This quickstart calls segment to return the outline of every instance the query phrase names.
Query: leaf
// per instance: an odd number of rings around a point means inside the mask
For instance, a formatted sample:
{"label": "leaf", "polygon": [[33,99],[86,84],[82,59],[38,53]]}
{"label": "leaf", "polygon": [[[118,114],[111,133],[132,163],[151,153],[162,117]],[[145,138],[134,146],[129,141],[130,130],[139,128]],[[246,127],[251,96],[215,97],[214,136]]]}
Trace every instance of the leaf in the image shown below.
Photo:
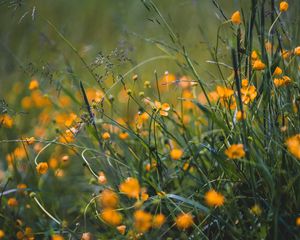
{"label": "leaf", "polygon": [[209,213],[209,209],[201,204],[193,200],[188,199],[174,194],[166,194],[166,197],[169,198],[175,199],[179,201],[183,202],[196,208],[203,211],[203,212],[208,213]]}

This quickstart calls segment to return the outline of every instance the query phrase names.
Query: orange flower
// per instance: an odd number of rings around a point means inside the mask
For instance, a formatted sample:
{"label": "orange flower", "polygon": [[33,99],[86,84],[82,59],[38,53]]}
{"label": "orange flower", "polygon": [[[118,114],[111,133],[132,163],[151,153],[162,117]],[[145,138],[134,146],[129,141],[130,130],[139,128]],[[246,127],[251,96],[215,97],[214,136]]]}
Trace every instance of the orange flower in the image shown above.
{"label": "orange flower", "polygon": [[25,158],[26,156],[26,152],[24,148],[25,147],[18,147],[14,149],[14,154],[16,158],[21,159]]}
{"label": "orange flower", "polygon": [[134,225],[137,231],[142,233],[146,232],[151,228],[152,222],[152,215],[149,213],[142,210],[136,210],[134,214]]}
{"label": "orange flower", "polygon": [[194,222],[193,221],[193,216],[189,213],[183,213],[177,216],[175,221],[178,228],[184,230],[192,226]]}
{"label": "orange flower", "polygon": [[165,91],[169,90],[169,85],[174,84],[176,81],[176,77],[175,75],[170,73],[167,70],[164,74],[164,75],[159,82],[159,88],[161,91]]}
{"label": "orange flower", "polygon": [[109,189],[104,189],[106,190],[103,190],[99,197],[99,199],[100,203],[103,208],[116,208],[118,204],[119,200],[118,195],[113,191]]}
{"label": "orange flower", "polygon": [[242,88],[247,88],[249,83],[248,80],[249,79],[242,79],[241,86],[242,84]]}
{"label": "orange flower", "polygon": [[32,90],[30,91],[37,89],[38,89],[39,85],[39,82],[35,79],[31,80],[31,82],[29,84],[29,90]]}
{"label": "orange flower", "polygon": [[56,234],[52,235],[51,239],[54,240],[64,240],[64,237],[60,235]]}
{"label": "orange flower", "polygon": [[23,240],[24,239],[24,235],[22,231],[18,231],[16,234],[17,239],[19,240]]}
{"label": "orange flower", "polygon": [[248,103],[253,101],[256,98],[257,94],[255,86],[251,85],[251,86],[244,88],[241,89],[242,99],[243,103],[247,105]]}
{"label": "orange flower", "polygon": [[93,238],[91,233],[90,232],[86,232],[82,234],[81,240],[92,240]]}
{"label": "orange flower", "polygon": [[186,89],[190,88],[194,82],[187,76],[182,76],[181,78],[180,76],[179,82],[178,84],[181,88]]}
{"label": "orange flower", "polygon": [[273,80],[275,87],[280,87],[284,85],[284,80],[280,78],[276,78]]}
{"label": "orange flower", "polygon": [[158,113],[162,116],[168,116],[168,112],[170,109],[170,105],[167,103],[165,103],[161,104],[160,102],[156,101],[154,102],[155,108],[160,112]]}
{"label": "orange flower", "polygon": [[227,98],[231,97],[234,93],[235,92],[231,89],[225,87],[219,86],[217,86],[216,91],[220,99],[221,98]]}
{"label": "orange flower", "polygon": [[286,142],[287,148],[289,152],[297,158],[300,159],[300,134],[297,134],[287,139]]}
{"label": "orange flower", "polygon": [[0,239],[4,238],[5,237],[5,233],[1,228],[0,230]]}
{"label": "orange flower", "polygon": [[153,220],[152,224],[153,228],[159,228],[165,223],[166,219],[164,215],[165,214],[160,214],[162,213],[158,214],[154,216],[153,215]]}
{"label": "orange flower", "polygon": [[35,142],[35,138],[33,137],[28,137],[30,138],[25,138],[26,141],[28,145],[30,145],[34,143]]}
{"label": "orange flower", "polygon": [[127,139],[129,136],[130,135],[126,132],[121,132],[123,133],[119,133],[119,138],[123,140]]}
{"label": "orange flower", "polygon": [[49,167],[53,169],[56,169],[58,166],[58,160],[55,158],[51,158],[49,161]]}
{"label": "orange flower", "polygon": [[285,86],[291,83],[292,81],[288,76],[284,76],[281,78],[275,78],[273,81],[275,86],[278,87]]}
{"label": "orange flower", "polygon": [[210,189],[207,193],[206,191],[204,198],[207,205],[211,206],[218,207],[223,205],[225,200],[224,196],[220,193],[216,192],[214,189]]}
{"label": "orange flower", "polygon": [[238,111],[236,115],[236,119],[239,121],[247,119],[246,118],[246,113],[241,111]]}
{"label": "orange flower", "polygon": [[261,60],[255,60],[253,64],[253,69],[259,71],[263,70],[267,67],[266,66]]}
{"label": "orange flower", "polygon": [[9,115],[5,114],[4,115],[0,115],[0,128],[2,125],[7,128],[12,128],[14,122],[13,120]]}
{"label": "orange flower", "polygon": [[233,24],[239,25],[241,22],[241,18],[240,13],[241,12],[237,11],[233,13],[231,17],[231,20]]}
{"label": "orange flower", "polygon": [[24,239],[28,240],[26,239],[30,240],[33,240],[34,238],[33,232],[32,229],[33,228],[27,227],[25,229],[24,235],[25,233],[26,238]]}
{"label": "orange flower", "polygon": [[101,212],[100,216],[103,220],[105,222],[110,225],[116,226],[120,225],[120,224],[122,220],[122,215],[117,211],[113,209],[111,209],[107,208],[109,209],[105,209]]}
{"label": "orange flower", "polygon": [[120,234],[124,235],[126,230],[126,226],[124,225],[119,225],[121,226],[117,226],[117,229]]}
{"label": "orange flower", "polygon": [[101,184],[106,184],[107,182],[107,180],[104,172],[100,171],[102,172],[99,172],[98,178],[98,182]]}
{"label": "orange flower", "polygon": [[216,91],[219,97],[220,101],[220,103],[224,106],[229,109],[235,109],[236,107],[236,101],[234,95],[234,91],[231,89],[225,87],[219,86],[217,86]]}
{"label": "orange flower", "polygon": [[136,120],[136,125],[138,129],[141,129],[143,125],[143,123],[144,123],[149,119],[149,115],[145,112],[142,113],[137,115]]}
{"label": "orange flower", "polygon": [[21,183],[17,185],[17,190],[18,188],[19,192],[23,193],[25,191],[23,190],[27,188],[27,185],[23,183]]}
{"label": "orange flower", "polygon": [[290,57],[291,53],[289,50],[282,50],[281,54],[284,59],[286,59]]}
{"label": "orange flower", "polygon": [[121,192],[125,194],[129,197],[138,199],[139,198],[139,194],[141,190],[140,185],[137,179],[129,177],[124,182],[120,184],[119,188]]}
{"label": "orange flower", "polygon": [[294,49],[294,53],[296,56],[300,56],[300,46],[299,46]]}
{"label": "orange flower", "polygon": [[226,154],[228,158],[233,159],[237,159],[241,158],[245,156],[245,152],[243,146],[243,144],[234,144],[229,147],[229,148],[225,150],[225,154]]}
{"label": "orange flower", "polygon": [[254,49],[251,54],[251,58],[253,62],[254,61],[258,59],[258,55],[256,51]]}
{"label": "orange flower", "polygon": [[14,207],[18,206],[18,200],[17,202],[16,198],[9,198],[7,202],[7,205],[10,207]]}
{"label": "orange flower", "polygon": [[36,166],[36,170],[37,170],[39,174],[43,174],[47,173],[48,169],[48,163],[46,162],[41,162]]}
{"label": "orange flower", "polygon": [[281,12],[284,12],[288,10],[289,4],[285,1],[281,1],[283,2],[280,2],[279,8]]}
{"label": "orange flower", "polygon": [[283,76],[282,78],[284,82],[285,85],[287,85],[291,83],[293,81],[287,76]]}
{"label": "orange flower", "polygon": [[297,217],[296,220],[296,226],[300,227],[300,217]]}
{"label": "orange flower", "polygon": [[102,139],[106,140],[110,139],[110,134],[108,132],[104,132],[102,135]]}
{"label": "orange flower", "polygon": [[275,76],[281,75],[283,71],[282,70],[280,67],[276,67],[273,73],[274,77]]}
{"label": "orange flower", "polygon": [[171,150],[170,155],[173,160],[178,160],[182,157],[183,153],[184,152],[180,149],[177,149],[175,148]]}
{"label": "orange flower", "polygon": [[265,44],[265,48],[268,53],[271,53],[272,47],[273,46],[271,42],[267,41]]}

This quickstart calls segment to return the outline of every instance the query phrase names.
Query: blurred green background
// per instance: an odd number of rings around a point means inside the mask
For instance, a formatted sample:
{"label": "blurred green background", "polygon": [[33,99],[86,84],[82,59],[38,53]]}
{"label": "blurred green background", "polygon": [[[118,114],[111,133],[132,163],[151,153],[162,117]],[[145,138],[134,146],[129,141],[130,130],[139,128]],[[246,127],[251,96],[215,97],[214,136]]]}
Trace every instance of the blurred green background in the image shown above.
{"label": "blurred green background", "polygon": [[[0,78],[1,83],[0,94],[5,96],[9,91],[13,82],[28,83],[31,75],[35,75],[35,71],[43,72],[48,70],[54,74],[54,81],[66,79],[66,60],[72,65],[75,74],[86,81],[91,77],[87,72],[78,58],[47,22],[48,19],[81,54],[88,64],[92,63],[98,53],[108,54],[115,49],[122,49],[131,60],[133,66],[142,61],[152,57],[166,54],[146,39],[154,39],[169,43],[170,39],[140,1],[126,0],[94,0],[82,1],[78,0],[70,1],[12,1],[2,1],[0,7]],[[199,71],[202,76],[210,77],[207,71],[214,68],[204,62],[210,58],[207,49],[207,43],[214,45],[216,40],[216,34],[217,28],[221,21],[220,13],[210,0],[188,0],[182,1],[175,0],[155,1],[164,16],[186,47],[191,55],[199,64]],[[155,68],[160,75],[166,70],[177,73],[179,70],[174,61],[166,60],[158,60],[146,65],[138,70],[143,71],[143,75],[152,74]],[[219,1],[228,17],[238,6],[240,1]],[[131,68],[127,65],[119,70],[120,74]],[[48,87],[47,79],[42,80],[42,85]],[[200,28],[207,36],[202,36]]]}

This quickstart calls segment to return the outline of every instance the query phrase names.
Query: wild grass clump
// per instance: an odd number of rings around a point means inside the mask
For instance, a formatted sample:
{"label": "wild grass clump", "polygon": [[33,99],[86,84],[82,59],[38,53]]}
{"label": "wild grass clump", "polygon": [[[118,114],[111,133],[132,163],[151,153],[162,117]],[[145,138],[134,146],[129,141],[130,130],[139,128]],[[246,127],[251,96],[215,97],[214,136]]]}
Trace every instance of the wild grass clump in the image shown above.
{"label": "wild grass clump", "polygon": [[[50,20],[43,20],[62,42],[71,49],[74,58],[78,58],[84,68],[86,80],[79,78],[69,61],[65,59],[69,82],[63,81],[46,91],[41,85],[38,73],[33,76],[26,89],[13,89],[22,96],[13,103],[31,115],[24,122],[24,116],[15,114],[4,102],[1,117],[1,142],[6,160],[3,164],[5,172],[1,185],[0,239],[132,239],[300,239],[300,90],[299,71],[300,51],[298,26],[292,23],[299,21],[296,10],[297,1],[253,0],[241,4],[241,8],[227,13],[216,0],[211,0],[219,22],[215,39],[208,39],[206,49],[211,55],[207,62],[215,67],[214,72],[210,72],[210,79],[203,78],[199,72],[200,63],[192,55],[184,43],[184,36],[178,35],[170,17],[166,18],[154,1],[142,0],[148,16],[158,29],[162,29],[167,37],[163,40],[144,38],[144,40],[159,47],[165,54],[136,63],[121,48],[108,53],[99,53],[91,64],[84,58],[80,52]],[[142,67],[163,60],[177,64],[177,74],[170,72],[160,73],[153,69],[153,75],[143,79]],[[50,71],[46,74],[52,80],[61,75]],[[120,65],[128,69],[124,73],[118,73]],[[207,37],[203,26],[201,30],[203,40]],[[35,131],[27,131],[29,126]]]}

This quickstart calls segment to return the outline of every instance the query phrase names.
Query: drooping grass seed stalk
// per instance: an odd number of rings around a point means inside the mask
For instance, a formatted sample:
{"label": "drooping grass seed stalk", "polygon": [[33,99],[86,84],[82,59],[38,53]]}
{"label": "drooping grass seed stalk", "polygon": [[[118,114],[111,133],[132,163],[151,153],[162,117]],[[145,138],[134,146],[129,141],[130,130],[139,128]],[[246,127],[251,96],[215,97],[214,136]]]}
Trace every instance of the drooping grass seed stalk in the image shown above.
{"label": "drooping grass seed stalk", "polygon": [[33,200],[34,198],[34,200],[43,212],[50,218],[59,225],[60,225],[63,223],[57,219],[48,212],[42,205],[36,197],[36,195],[33,191],[32,193],[31,191],[30,196]]}
{"label": "drooping grass seed stalk", "polygon": [[89,170],[96,179],[98,179],[98,175],[94,172],[89,163],[86,159],[84,155],[85,152],[89,150],[90,149],[84,149],[81,154],[81,156]]}

